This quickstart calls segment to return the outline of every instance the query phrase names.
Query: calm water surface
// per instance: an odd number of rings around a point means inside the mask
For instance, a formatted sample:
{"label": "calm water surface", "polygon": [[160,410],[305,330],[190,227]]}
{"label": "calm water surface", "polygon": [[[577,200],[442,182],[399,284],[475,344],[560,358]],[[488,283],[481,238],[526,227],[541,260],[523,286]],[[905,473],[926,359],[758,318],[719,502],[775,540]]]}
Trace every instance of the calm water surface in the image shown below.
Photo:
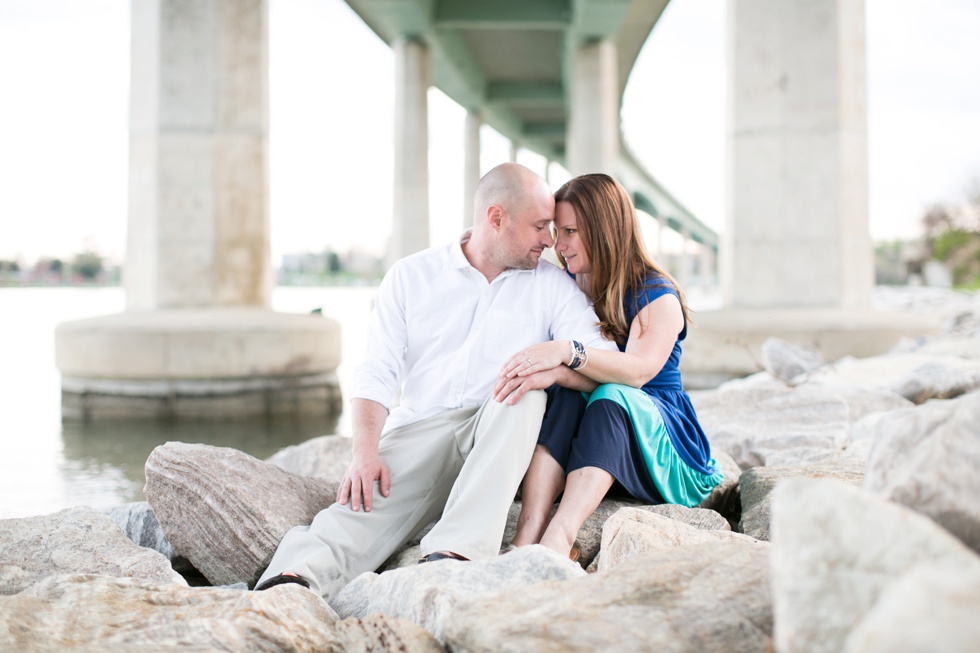
{"label": "calm water surface", "polygon": [[[0,518],[45,514],[81,504],[101,508],[143,499],[144,461],[155,446],[173,440],[236,447],[262,459],[285,447],[326,433],[349,433],[349,417],[345,413],[330,419],[269,421],[263,420],[204,422],[62,422],[60,407],[60,376],[54,362],[54,329],[60,322],[120,312],[125,304],[121,288],[0,288]],[[341,323],[343,363],[337,371],[345,397],[351,369],[361,355],[374,288],[281,288],[273,290],[273,308],[280,311],[306,313],[316,308]]]}

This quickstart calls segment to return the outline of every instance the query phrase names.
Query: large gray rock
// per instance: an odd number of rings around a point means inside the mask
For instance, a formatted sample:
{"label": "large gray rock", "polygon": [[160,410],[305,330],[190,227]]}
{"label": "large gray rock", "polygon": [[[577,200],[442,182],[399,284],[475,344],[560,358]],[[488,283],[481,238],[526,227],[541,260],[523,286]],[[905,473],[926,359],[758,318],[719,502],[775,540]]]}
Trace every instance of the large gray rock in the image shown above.
{"label": "large gray rock", "polygon": [[[828,653],[841,651],[849,634],[873,608],[885,591],[917,566],[927,562],[952,572],[974,569],[979,563],[976,554],[929,519],[901,505],[883,500],[864,490],[838,480],[789,480],[775,490],[772,521],[772,591],[775,620],[775,642],[778,653]],[[904,627],[913,628],[919,624],[917,619]]]}
{"label": "large gray rock", "polygon": [[352,441],[349,437],[338,435],[326,435],[284,448],[266,460],[294,474],[305,476],[316,476],[338,482],[342,479],[352,459]]}
{"label": "large gray rock", "polygon": [[977,653],[980,637],[980,564],[955,572],[927,564],[914,569],[883,591],[879,600],[861,621],[857,623],[845,641],[844,653],[935,653]]}
{"label": "large gray rock", "polygon": [[690,508],[672,504],[646,505],[635,501],[618,499],[604,499],[596,510],[585,522],[579,531],[576,541],[576,547],[580,549],[579,563],[587,568],[599,553],[605,525],[609,518],[623,508],[629,507],[654,513],[699,529],[730,529],[730,525],[725,518],[715,511],[701,508]]}
{"label": "large gray rock", "polygon": [[116,506],[103,510],[123,531],[129,539],[139,546],[155,550],[171,560],[177,556],[175,551],[163,532],[151,508],[147,502],[135,502]]}
{"label": "large gray rock", "polygon": [[184,579],[171,568],[168,559],[155,551],[137,546],[129,539],[110,517],[92,508],[79,507],[44,516],[0,520],[0,595],[15,594],[49,576],[81,573],[140,578],[186,586]]}
{"label": "large gray rock", "polygon": [[[867,415],[858,420],[852,424],[850,433],[848,446],[858,442],[867,441],[869,444],[868,452],[870,453],[870,446],[878,430],[878,424],[888,416],[891,412],[880,412]],[[909,401],[907,405],[893,412],[898,412],[916,406]]]}
{"label": "large gray rock", "polygon": [[764,368],[775,377],[784,381],[789,382],[822,366],[825,362],[821,353],[813,347],[794,344],[771,336],[763,342],[760,352]]}
{"label": "large gray rock", "polygon": [[960,336],[935,339],[922,344],[914,350],[920,354],[934,356],[948,356],[976,361],[980,360],[980,338],[974,337],[964,337]]}
{"label": "large gray rock", "polygon": [[0,650],[17,651],[85,650],[90,651],[137,651],[174,650],[246,652],[299,652],[388,651],[436,652],[444,650],[428,634],[412,624],[382,617],[342,622],[316,594],[297,586],[276,588],[263,592],[180,587],[147,581],[81,575],[52,577],[13,597],[0,597]]}
{"label": "large gray rock", "polygon": [[139,546],[154,550],[166,557],[174,569],[183,575],[188,574],[196,575],[196,571],[187,559],[177,553],[166,537],[147,501],[124,504],[103,510],[123,531],[129,539]]}
{"label": "large gray rock", "polygon": [[[574,545],[581,551],[578,561],[582,567],[589,567],[599,552],[605,522],[621,508],[631,507],[656,513],[684,523],[696,528],[731,530],[730,522],[716,511],[702,507],[692,508],[670,504],[648,505],[627,497],[604,499],[593,513],[586,520],[580,529]],[[516,526],[522,503],[518,501],[511,506],[503,539],[504,546],[510,544],[516,532]]]}
{"label": "large gray rock", "polygon": [[769,547],[769,544],[745,535],[725,530],[698,529],[676,520],[648,511],[632,508],[623,508],[613,515],[605,524],[597,570],[602,573],[624,564],[632,564],[635,557],[649,551],[659,551],[676,547],[715,542],[732,542],[755,546]]}
{"label": "large gray rock", "polygon": [[863,467],[866,463],[870,450],[871,444],[870,440],[860,440],[849,443],[843,450],[833,450],[809,447],[804,447],[780,451],[767,456],[767,467],[804,467],[818,465],[839,465],[849,467],[857,465]]}
{"label": "large gray rock", "polygon": [[740,492],[739,481],[742,470],[735,460],[727,453],[723,451],[712,451],[712,455],[723,474],[722,482],[716,486],[709,496],[699,504],[698,508],[712,510],[722,515],[730,523],[737,523],[740,512],[739,496]]}
{"label": "large gray rock", "polygon": [[946,288],[898,286],[876,286],[873,299],[875,307],[891,310],[900,310],[928,316],[943,321],[942,337],[974,331],[980,324],[980,293],[968,291],[954,291]]}
{"label": "large gray rock", "polygon": [[795,466],[781,467],[757,467],[743,473],[740,481],[741,489],[742,515],[738,531],[761,540],[770,540],[770,527],[772,494],[777,485],[788,480],[805,478],[809,479],[828,478],[839,480],[859,487],[863,482],[864,465],[860,462],[820,464],[802,467]]}
{"label": "large gray rock", "polygon": [[980,361],[948,356],[927,355],[915,352],[911,353],[894,353],[861,359],[847,358],[815,371],[813,379],[832,384],[850,384],[886,390],[899,394],[915,403],[920,403],[933,398],[951,398],[967,392],[980,386]]}
{"label": "large gray rock", "polygon": [[578,565],[539,545],[519,548],[486,561],[459,562],[450,560],[411,565],[380,574],[366,573],[357,577],[330,601],[331,606],[343,617],[362,617],[372,614],[379,613],[408,620],[419,625],[440,639],[450,608],[462,598],[507,588],[520,588],[546,580],[566,580],[587,575]]}
{"label": "large gray rock", "polygon": [[917,405],[932,399],[947,399],[959,396],[980,387],[980,366],[973,365],[971,369],[962,369],[967,366],[950,364],[943,360],[936,360],[919,365],[899,380],[893,387],[894,391]]}
{"label": "large gray rock", "polygon": [[710,441],[713,452],[725,451],[744,469],[765,464],[767,455],[780,450],[802,447],[815,447],[837,450],[846,445],[850,423],[850,410],[846,401],[833,389],[813,384],[807,384],[794,388],[774,385],[738,386],[713,392],[692,394],[692,400],[703,428]]}
{"label": "large gray rock", "polygon": [[740,653],[766,651],[771,645],[772,616],[768,577],[768,552],[762,547],[731,543],[716,543],[681,547],[643,554],[611,571],[565,581],[548,581],[460,600],[448,612],[442,631],[448,649],[455,651],[519,652],[532,651],[652,651],[667,653],[701,650]]}
{"label": "large gray rock", "polygon": [[770,465],[786,451],[804,449],[840,452],[848,445],[854,424],[865,416],[912,406],[911,402],[888,389],[864,386],[824,374],[791,388],[781,381],[757,375],[740,381],[727,383],[720,390],[692,393],[692,399],[716,457],[722,452],[730,454],[743,469],[761,465]]}
{"label": "large gray rock", "polygon": [[832,377],[808,380],[807,384],[817,387],[824,387],[838,394],[848,406],[849,418],[852,428],[855,422],[870,414],[880,413],[910,407],[914,404],[908,399],[890,389],[863,386],[845,382],[837,382]]}
{"label": "large gray rock", "polygon": [[337,484],[320,478],[304,477],[289,473],[270,463],[263,462],[234,449],[173,442],[155,448],[146,462],[146,486],[144,492],[165,534],[178,553],[185,557],[214,585],[228,585],[244,581],[251,587],[264,571],[284,534],[293,526],[309,524],[317,513],[335,501]]}
{"label": "large gray rock", "polygon": [[980,402],[980,392],[975,392],[955,400],[930,402],[918,407],[887,414],[877,421],[864,484],[867,489],[881,497],[898,502],[929,516],[976,551],[980,552]]}

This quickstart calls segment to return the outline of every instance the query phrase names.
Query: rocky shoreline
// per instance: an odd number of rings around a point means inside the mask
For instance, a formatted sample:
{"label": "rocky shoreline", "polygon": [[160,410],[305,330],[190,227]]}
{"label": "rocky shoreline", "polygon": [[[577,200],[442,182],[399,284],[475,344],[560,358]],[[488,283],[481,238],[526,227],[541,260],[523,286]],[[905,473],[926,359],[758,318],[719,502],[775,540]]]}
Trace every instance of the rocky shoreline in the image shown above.
{"label": "rocky shoreline", "polygon": [[[524,547],[485,562],[418,564],[418,538],[376,572],[360,575],[329,603],[295,584],[249,593],[287,528],[308,521],[331,498],[350,456],[348,438],[321,436],[262,461],[231,449],[175,442],[156,448],[146,462],[146,501],[102,511],[80,507],[45,516],[0,520],[0,650],[197,651],[747,651],[811,652],[976,651],[980,638],[980,439],[980,294],[896,291],[877,294],[879,305],[937,313],[946,321],[942,336],[903,343],[884,356],[824,362],[817,351],[771,339],[763,349],[764,372],[690,395],[727,478],[698,509],[607,499],[579,533],[579,562],[571,562],[539,546]],[[504,544],[512,537],[520,502],[514,502]]]}

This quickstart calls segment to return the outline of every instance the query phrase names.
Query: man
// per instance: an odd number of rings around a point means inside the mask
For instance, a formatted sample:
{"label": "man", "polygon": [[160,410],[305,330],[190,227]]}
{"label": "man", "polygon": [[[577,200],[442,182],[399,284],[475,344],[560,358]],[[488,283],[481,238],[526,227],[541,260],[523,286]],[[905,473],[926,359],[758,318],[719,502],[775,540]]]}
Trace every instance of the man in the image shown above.
{"label": "man", "polygon": [[[287,532],[256,590],[287,582],[308,586],[329,599],[358,574],[375,569],[430,521],[441,519],[421,542],[423,560],[485,558],[498,554],[509,508],[529,463],[538,435],[547,397],[540,390],[558,381],[570,387],[586,387],[587,380],[565,366],[525,378],[524,396],[512,406],[489,398],[502,364],[521,348],[550,339],[575,339],[593,346],[614,348],[600,337],[595,313],[569,276],[539,257],[552,243],[553,197],[544,180],[522,166],[508,162],[493,169],[479,181],[474,204],[474,226],[453,244],[417,253],[396,263],[381,282],[371,320],[366,361],[356,370],[352,391],[353,458],[338,491],[337,502],[319,513],[309,527],[297,527]],[[392,399],[401,388],[400,404],[392,409]]]}

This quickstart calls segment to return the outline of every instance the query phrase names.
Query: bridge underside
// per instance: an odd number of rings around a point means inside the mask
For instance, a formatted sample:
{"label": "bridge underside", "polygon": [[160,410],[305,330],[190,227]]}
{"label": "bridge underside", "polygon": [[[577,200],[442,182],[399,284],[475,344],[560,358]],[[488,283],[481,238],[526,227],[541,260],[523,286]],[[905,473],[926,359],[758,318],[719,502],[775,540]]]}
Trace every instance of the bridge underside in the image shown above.
{"label": "bridge underside", "polygon": [[400,39],[416,40],[428,48],[431,58],[432,83],[470,112],[476,113],[503,135],[552,160],[564,162],[578,49],[585,44],[607,41],[615,45],[616,61],[615,89],[620,99],[637,56],[669,0],[485,0],[477,3],[470,0],[346,0],[348,4],[382,40],[391,45]]}
{"label": "bridge underside", "polygon": [[[621,141],[619,114],[623,93],[636,58],[667,4],[667,0],[490,0],[478,3],[467,0],[347,0],[348,4],[379,37],[394,48],[398,73],[397,149],[404,157],[396,163],[396,225],[390,256],[392,260],[428,245],[428,211],[424,154],[420,153],[426,112],[423,88],[434,84],[469,112],[472,136],[468,136],[466,198],[470,198],[478,175],[479,138],[475,126],[487,123],[515,144],[563,165],[572,174],[602,171],[616,176],[633,195],[638,207],[656,219],[661,229],[672,229],[705,250],[701,260],[702,279],[712,278],[719,241],[716,233],[696,218],[641,166]],[[682,278],[693,266],[685,262],[679,266]]]}

